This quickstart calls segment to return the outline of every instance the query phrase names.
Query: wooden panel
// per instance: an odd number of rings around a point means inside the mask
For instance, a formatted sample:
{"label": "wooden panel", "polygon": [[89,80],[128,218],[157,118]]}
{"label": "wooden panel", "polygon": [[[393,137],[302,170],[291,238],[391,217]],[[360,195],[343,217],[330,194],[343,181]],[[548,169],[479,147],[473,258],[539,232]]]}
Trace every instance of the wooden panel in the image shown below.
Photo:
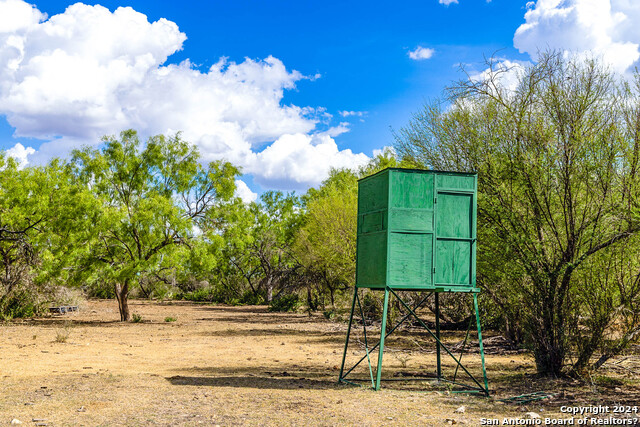
{"label": "wooden panel", "polygon": [[389,234],[390,261],[389,259],[389,286],[393,287],[408,288],[422,288],[431,285],[431,271],[432,265],[431,260],[432,244],[433,234],[403,233],[392,233]]}
{"label": "wooden panel", "polygon": [[471,285],[470,281],[471,251],[472,242],[443,240],[437,240],[436,245],[436,284]]}
{"label": "wooden panel", "polygon": [[437,237],[445,237],[472,238],[473,195],[469,194],[456,194],[438,193],[437,208]]}
{"label": "wooden panel", "polygon": [[[475,242],[475,194],[476,177],[472,175],[426,171],[390,169],[359,181],[358,208],[357,287],[382,288],[386,285],[398,289],[433,289],[439,285],[454,290],[468,290],[475,285]],[[438,203],[434,202],[436,193]]]}
{"label": "wooden panel", "polygon": [[357,245],[357,281],[356,285],[359,287],[384,287],[386,282],[387,250],[387,232],[379,232],[381,233],[365,234],[358,236]]}
{"label": "wooden panel", "polygon": [[386,229],[385,224],[386,211],[380,211],[362,215],[359,222],[359,233],[365,233],[378,232]]}
{"label": "wooden panel", "polygon": [[358,201],[358,213],[362,214],[387,208],[388,204],[388,187],[389,189],[388,177],[389,173],[387,172],[363,180],[359,182]]}
{"label": "wooden panel", "polygon": [[393,171],[390,178],[391,182],[390,207],[421,209],[433,209],[433,175],[429,173]]}
{"label": "wooden panel", "polygon": [[438,188],[442,188],[459,189],[469,190],[473,191],[475,188],[475,176],[471,175],[448,174],[444,173],[441,173],[436,175],[436,183]]}
{"label": "wooden panel", "polygon": [[389,213],[389,229],[393,231],[416,231],[431,232],[433,229],[433,211],[424,209],[392,209]]}

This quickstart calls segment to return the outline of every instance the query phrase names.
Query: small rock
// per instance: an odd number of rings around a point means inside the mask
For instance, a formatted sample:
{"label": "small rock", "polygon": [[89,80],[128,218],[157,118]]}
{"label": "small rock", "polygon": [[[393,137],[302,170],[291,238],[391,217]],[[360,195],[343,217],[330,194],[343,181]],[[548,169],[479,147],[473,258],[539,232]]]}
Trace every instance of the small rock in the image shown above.
{"label": "small rock", "polygon": [[15,425],[22,424],[22,422],[20,420],[16,419],[12,419],[11,421],[11,425]]}
{"label": "small rock", "polygon": [[389,420],[393,420],[393,417],[387,416],[386,419]]}
{"label": "small rock", "polygon": [[458,422],[454,419],[448,418],[444,421],[448,424],[452,425],[457,423]]}
{"label": "small rock", "polygon": [[455,412],[458,413],[465,413],[466,409],[466,408],[464,405],[457,408]]}
{"label": "small rock", "polygon": [[531,419],[536,419],[540,418],[540,415],[538,413],[532,412],[528,412],[524,414]]}
{"label": "small rock", "polygon": [[78,410],[77,408],[77,412],[86,412],[86,408],[83,406],[81,406]]}

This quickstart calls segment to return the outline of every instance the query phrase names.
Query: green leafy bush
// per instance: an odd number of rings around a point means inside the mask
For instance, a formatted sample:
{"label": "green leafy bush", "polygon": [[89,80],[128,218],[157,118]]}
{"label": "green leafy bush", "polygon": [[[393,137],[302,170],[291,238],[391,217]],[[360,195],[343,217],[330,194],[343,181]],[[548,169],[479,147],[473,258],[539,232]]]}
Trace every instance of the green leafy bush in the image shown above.
{"label": "green leafy bush", "polygon": [[370,291],[366,291],[363,296],[361,300],[362,309],[367,317],[380,318],[382,314],[382,308],[383,304],[381,298],[374,293]]}
{"label": "green leafy bush", "polygon": [[39,301],[36,296],[25,292],[20,292],[14,294],[6,300],[0,312],[0,318],[7,320],[15,318],[21,318],[32,317],[44,313],[45,309],[43,303]]}
{"label": "green leafy bush", "polygon": [[299,296],[296,294],[287,294],[289,295],[284,295],[272,300],[269,306],[269,311],[276,312],[287,312],[294,311],[302,304],[299,300]]}
{"label": "green leafy bush", "polygon": [[192,291],[186,292],[181,292],[176,295],[176,299],[180,299],[185,300],[197,302],[215,302],[216,300],[214,292],[214,289],[209,287],[210,288],[203,288]]}
{"label": "green leafy bush", "polygon": [[96,281],[89,284],[84,287],[85,294],[88,298],[107,299],[115,299],[115,294],[114,287],[111,283],[107,283],[103,281]]}

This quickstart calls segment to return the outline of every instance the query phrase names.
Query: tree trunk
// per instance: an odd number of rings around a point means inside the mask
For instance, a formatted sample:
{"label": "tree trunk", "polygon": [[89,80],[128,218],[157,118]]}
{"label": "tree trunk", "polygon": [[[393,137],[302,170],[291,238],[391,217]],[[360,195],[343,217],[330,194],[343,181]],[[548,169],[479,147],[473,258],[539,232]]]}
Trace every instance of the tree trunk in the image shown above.
{"label": "tree trunk", "polygon": [[553,321],[553,313],[552,309],[542,310],[542,321],[538,326],[538,330],[533,330],[534,348],[534,357],[538,374],[556,377],[560,377],[565,355],[565,348],[562,341],[562,329],[565,325],[559,325]]}
{"label": "tree trunk", "polygon": [[131,317],[129,308],[128,303],[128,298],[129,288],[128,281],[126,281],[122,284],[118,283],[115,284],[115,292],[119,307],[120,317],[120,321],[130,321]]}
{"label": "tree trunk", "polygon": [[266,281],[266,297],[267,303],[271,303],[271,302],[273,298],[273,287],[274,289],[272,278],[268,277]]}
{"label": "tree trunk", "polygon": [[560,377],[564,359],[564,349],[557,345],[553,345],[551,346],[546,346],[543,350],[539,347],[534,350],[534,354],[537,371],[540,374],[555,377]]}
{"label": "tree trunk", "polygon": [[520,343],[518,330],[517,327],[513,327],[515,322],[510,319],[510,316],[505,316],[504,325],[504,331],[505,337],[515,343]]}

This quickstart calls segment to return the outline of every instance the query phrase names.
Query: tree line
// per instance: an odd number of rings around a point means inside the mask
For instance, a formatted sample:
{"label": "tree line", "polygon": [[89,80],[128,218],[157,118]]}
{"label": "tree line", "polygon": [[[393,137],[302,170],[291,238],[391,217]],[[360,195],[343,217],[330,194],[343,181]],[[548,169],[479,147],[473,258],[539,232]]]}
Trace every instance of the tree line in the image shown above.
{"label": "tree line", "polygon": [[[445,100],[429,103],[395,134],[395,152],[389,149],[358,170],[333,170],[321,185],[302,194],[266,191],[257,202],[246,203],[233,195],[240,170],[228,162],[218,161],[203,165],[196,148],[177,135],[152,137],[143,144],[133,129],[114,137],[105,137],[100,147],[77,149],[68,160],[20,169],[14,160],[0,154],[0,315],[5,318],[33,315],[63,287],[80,288],[89,296],[116,298],[121,320],[130,320],[129,297],[178,298],[235,304],[269,304],[273,310],[305,309],[325,311],[327,316],[346,307],[355,279],[357,179],[391,166],[478,172],[478,278],[484,322],[500,330],[514,342],[533,351],[539,373],[580,375],[624,351],[640,337],[640,90],[640,78],[628,79],[613,74],[595,59],[567,59],[554,52],[543,54],[536,64],[515,71],[496,67],[482,80],[466,78],[446,90]],[[456,323],[468,315],[471,309],[451,294],[442,320]],[[517,73],[517,86],[504,86],[503,73]],[[364,301],[374,313],[377,300],[373,294]]]}
{"label": "tree line", "polygon": [[355,271],[355,237],[358,177],[382,166],[378,162],[396,162],[386,152],[361,171],[334,170],[321,186],[300,196],[276,191],[265,192],[257,202],[247,203],[234,196],[235,182],[241,171],[228,162],[218,161],[203,166],[196,147],[181,139],[180,135],[151,137],[143,143],[134,130],[126,130],[117,137],[105,137],[98,148],[87,147],[74,151],[68,162],[56,159],[46,165],[21,168],[14,159],[0,154],[0,255],[2,271],[0,278],[0,314],[5,318],[34,314],[43,309],[60,287],[80,287],[88,296],[111,297],[117,299],[121,321],[130,321],[129,296],[164,298],[174,297],[222,303],[281,304],[285,310],[303,303],[312,310],[334,307],[338,298],[353,284]]}

